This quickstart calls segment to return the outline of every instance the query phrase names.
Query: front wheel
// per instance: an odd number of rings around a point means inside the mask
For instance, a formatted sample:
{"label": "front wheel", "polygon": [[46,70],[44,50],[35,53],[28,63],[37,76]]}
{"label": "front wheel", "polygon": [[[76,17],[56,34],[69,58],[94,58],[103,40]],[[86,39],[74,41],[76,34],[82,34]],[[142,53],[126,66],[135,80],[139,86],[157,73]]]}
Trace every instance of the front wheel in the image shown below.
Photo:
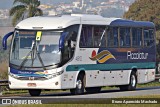
{"label": "front wheel", "polygon": [[85,84],[85,81],[84,74],[80,74],[77,79],[76,84],[76,88],[74,89],[70,89],[71,94],[77,95],[85,93],[84,92],[85,86],[84,82]]}
{"label": "front wheel", "polygon": [[39,96],[41,93],[41,89],[30,89],[28,90],[30,95],[33,96]]}
{"label": "front wheel", "polygon": [[136,89],[137,81],[137,76],[135,72],[132,72],[130,76],[130,81],[128,85],[119,86],[121,91],[132,91]]}

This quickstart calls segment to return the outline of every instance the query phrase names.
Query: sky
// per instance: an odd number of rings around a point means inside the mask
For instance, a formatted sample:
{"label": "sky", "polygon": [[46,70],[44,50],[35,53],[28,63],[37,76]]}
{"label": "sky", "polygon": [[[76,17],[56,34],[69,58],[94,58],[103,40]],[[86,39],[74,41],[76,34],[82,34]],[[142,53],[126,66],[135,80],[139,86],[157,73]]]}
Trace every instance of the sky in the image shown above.
{"label": "sky", "polygon": [[6,9],[12,7],[13,1],[14,0],[0,0],[0,9]]}
{"label": "sky", "polygon": [[[12,7],[13,3],[14,0],[0,0],[0,9],[8,9]],[[41,4],[51,4],[51,3],[55,4],[60,2],[71,3],[76,0],[40,0],[41,2]],[[98,1],[107,1],[105,0],[95,0]],[[127,0],[130,1],[134,1],[132,0]],[[88,1],[89,1],[90,0],[88,0]]]}
{"label": "sky", "polygon": [[[13,3],[14,0],[0,0],[0,9],[7,9],[12,7]],[[70,2],[75,0],[39,0],[41,1],[41,4],[56,3],[61,2]]]}

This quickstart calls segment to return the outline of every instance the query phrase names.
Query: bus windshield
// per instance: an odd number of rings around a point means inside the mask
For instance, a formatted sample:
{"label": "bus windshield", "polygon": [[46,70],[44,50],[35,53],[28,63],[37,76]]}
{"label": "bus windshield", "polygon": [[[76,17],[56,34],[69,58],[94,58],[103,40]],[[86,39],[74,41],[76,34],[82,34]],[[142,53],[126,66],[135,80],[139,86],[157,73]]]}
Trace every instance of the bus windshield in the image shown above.
{"label": "bus windshield", "polygon": [[[53,65],[58,64],[60,61],[61,52],[59,50],[59,39],[62,32],[62,31],[36,31],[20,30],[16,30],[14,36],[11,50],[10,61],[11,64],[21,67],[41,67]],[[39,39],[37,42],[37,33],[40,32],[41,35],[39,35]]]}

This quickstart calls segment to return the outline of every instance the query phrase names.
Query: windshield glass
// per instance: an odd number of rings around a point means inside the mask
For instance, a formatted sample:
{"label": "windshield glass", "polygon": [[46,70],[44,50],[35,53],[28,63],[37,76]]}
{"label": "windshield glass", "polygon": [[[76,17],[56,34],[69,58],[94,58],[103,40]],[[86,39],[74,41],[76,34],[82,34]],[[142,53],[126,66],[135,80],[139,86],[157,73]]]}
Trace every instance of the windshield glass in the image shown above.
{"label": "windshield glass", "polygon": [[37,67],[48,66],[56,64],[60,62],[60,58],[59,43],[59,39],[62,32],[58,31],[37,31],[19,30],[21,31],[16,30],[15,33],[13,40],[11,52],[10,59],[10,63],[18,66],[29,67]]}

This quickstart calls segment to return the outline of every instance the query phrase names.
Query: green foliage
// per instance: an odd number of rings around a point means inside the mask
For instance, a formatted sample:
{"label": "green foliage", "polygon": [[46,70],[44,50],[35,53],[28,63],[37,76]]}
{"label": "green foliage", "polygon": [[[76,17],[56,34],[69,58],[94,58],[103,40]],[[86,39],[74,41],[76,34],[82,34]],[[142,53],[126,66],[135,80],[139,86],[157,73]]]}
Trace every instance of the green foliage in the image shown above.
{"label": "green foliage", "polygon": [[129,11],[124,14],[124,18],[135,20],[148,21],[154,22],[156,26],[156,29],[159,30],[160,30],[160,14],[159,9],[160,11],[160,4],[159,0],[137,0],[130,6]]}
{"label": "green foliage", "polygon": [[10,16],[13,16],[12,23],[13,26],[15,26],[17,22],[26,18],[37,16],[39,16],[43,15],[43,14],[42,10],[38,8],[40,5],[40,1],[38,0],[14,0],[13,5],[15,6],[11,8],[9,12]]}
{"label": "green foliage", "polygon": [[[8,70],[7,72],[8,66],[8,61],[9,51],[5,51],[1,48],[3,47],[0,47],[0,79],[7,79],[8,75],[7,77],[8,73]],[[2,44],[2,39],[0,35],[0,44]]]}
{"label": "green foliage", "polygon": [[[0,45],[0,63],[4,62],[2,61],[7,61],[8,60],[9,52],[8,50],[6,51],[3,50],[2,45]],[[0,44],[2,44],[2,37],[0,35]]]}
{"label": "green foliage", "polygon": [[[130,7],[128,11],[125,13],[123,17],[127,19],[135,20],[146,21],[150,21],[154,23],[155,23],[156,28],[158,36],[160,33],[160,10],[159,12],[160,8],[160,4],[159,0],[136,0]],[[159,35],[158,37],[157,35],[157,39],[160,39]]]}

